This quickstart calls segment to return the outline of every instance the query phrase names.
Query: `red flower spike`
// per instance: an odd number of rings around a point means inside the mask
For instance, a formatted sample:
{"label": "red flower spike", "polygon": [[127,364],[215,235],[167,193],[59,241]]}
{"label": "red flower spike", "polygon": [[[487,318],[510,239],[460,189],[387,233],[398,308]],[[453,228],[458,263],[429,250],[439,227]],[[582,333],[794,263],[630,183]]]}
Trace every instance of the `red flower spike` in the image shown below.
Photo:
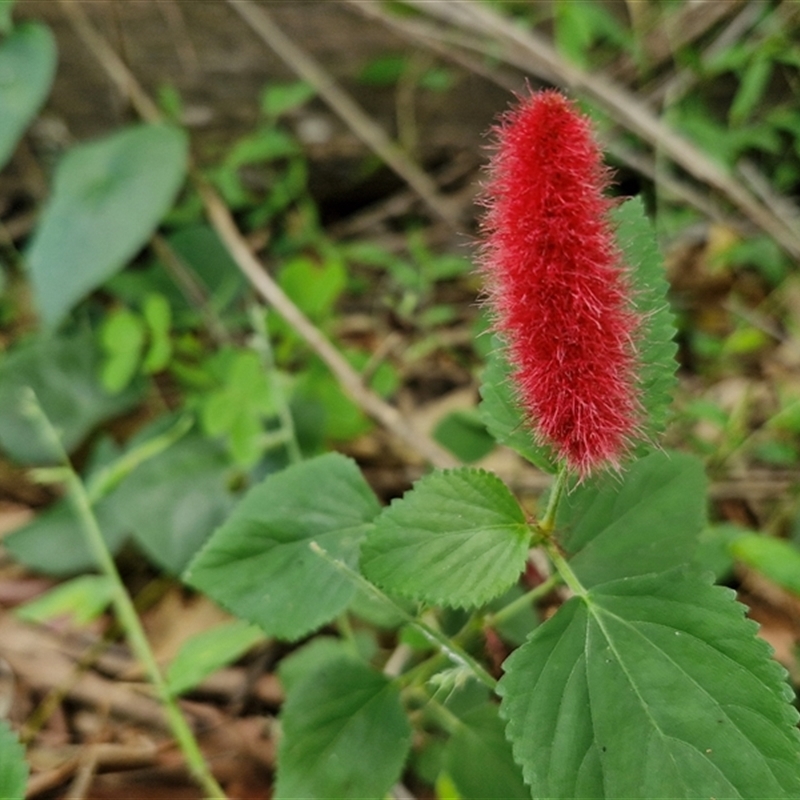
{"label": "red flower spike", "polygon": [[589,123],[562,94],[547,90],[525,98],[502,117],[495,131],[497,144],[483,198],[488,210],[482,223],[485,239],[481,260],[498,329],[509,346],[508,357],[522,404],[530,418],[538,444],[550,444],[561,459],[582,478],[603,465],[618,468],[638,429],[642,413],[637,382],[637,358],[633,339],[640,321],[631,304],[628,281],[607,215],[613,202],[602,195],[610,181]]}

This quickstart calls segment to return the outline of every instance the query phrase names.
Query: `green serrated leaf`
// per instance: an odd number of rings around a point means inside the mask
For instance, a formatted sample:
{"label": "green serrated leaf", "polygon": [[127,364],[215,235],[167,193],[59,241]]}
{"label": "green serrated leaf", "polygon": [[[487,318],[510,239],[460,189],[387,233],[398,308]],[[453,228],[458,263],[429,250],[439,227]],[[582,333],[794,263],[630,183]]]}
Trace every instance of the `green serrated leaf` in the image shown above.
{"label": "green serrated leaf", "polygon": [[168,689],[174,697],[194,688],[210,675],[223,667],[236,661],[256,644],[264,639],[264,634],[258,627],[241,620],[237,620],[217,626],[191,637],[182,647],[170,664],[166,676]]}
{"label": "green serrated leaf", "polygon": [[278,675],[284,690],[288,693],[293,692],[296,686],[309,675],[319,669],[328,662],[349,659],[357,662],[349,642],[332,636],[317,635],[308,642],[281,660],[278,666]]}
{"label": "green serrated leaf", "polygon": [[12,155],[19,140],[47,97],[55,74],[57,55],[55,39],[47,27],[38,23],[24,23],[11,30],[10,4],[0,5],[0,23],[8,25],[11,32],[0,45],[0,139],[0,170],[4,167]]}
{"label": "green serrated leaf", "polygon": [[25,758],[25,752],[16,735],[5,720],[0,720],[0,796],[6,800],[24,800],[29,771]]}
{"label": "green serrated leaf", "polygon": [[800,737],[795,727],[798,718],[782,668],[770,658],[769,646],[755,636],[756,625],[744,618],[744,607],[734,601],[734,593],[679,570],[666,573],[625,579],[597,587],[582,598],[572,598],[507,660],[500,686],[508,734],[533,796],[539,798],[757,798],[795,798],[800,795]]}
{"label": "green serrated leaf", "polygon": [[377,500],[353,461],[337,453],[331,453],[293,466],[270,476],[246,495],[229,519],[220,527],[187,571],[186,580],[240,617],[256,622],[267,634],[287,639],[297,639],[332,619],[348,605],[355,591],[347,577],[313,553],[308,545],[315,540],[335,558],[355,568],[360,544],[371,521],[380,510]]}
{"label": "green serrated leaf", "polygon": [[328,662],[299,682],[288,695],[281,714],[283,735],[278,752],[278,772],[275,800],[312,800],[382,798],[398,779],[410,747],[410,726],[401,704],[399,691],[383,675],[364,665],[349,659]]}
{"label": "green serrated leaf", "polygon": [[641,198],[636,197],[613,209],[611,217],[617,228],[617,243],[623,253],[624,260],[629,266],[635,308],[643,321],[637,336],[639,363],[639,385],[641,389],[643,406],[646,413],[642,433],[644,440],[654,445],[665,428],[676,382],[675,372],[677,367],[674,318],[667,301],[668,286],[661,256],[652,226],[646,216]]}
{"label": "green serrated leaf", "polygon": [[422,478],[403,498],[396,500],[378,516],[362,549],[362,569],[367,577],[382,588],[421,601],[454,607],[479,606],[508,589],[524,568],[530,541],[530,533],[523,511],[502,481],[491,473],[473,467],[433,472]]}
{"label": "green serrated leaf", "polygon": [[0,359],[0,446],[14,460],[28,464],[46,463],[56,457],[47,443],[43,442],[36,428],[22,413],[21,401],[24,388],[31,387],[51,423],[59,430],[62,442],[68,451],[72,451],[96,425],[128,409],[138,401],[139,389],[135,388],[118,395],[111,395],[102,388],[98,379],[99,354],[91,332],[82,332],[73,336],[41,338],[15,348]]}
{"label": "green serrated leaf", "polygon": [[17,615],[25,621],[41,623],[65,616],[71,617],[77,625],[85,625],[100,616],[110,604],[116,590],[113,580],[103,575],[84,575],[62,583],[39,597],[18,607],[16,611]]}
{"label": "green serrated leaf", "polygon": [[46,325],[54,329],[75,304],[125,265],[145,243],[174,200],[184,178],[187,158],[187,138],[181,130],[164,125],[141,125],[120,131],[100,141],[76,146],[63,158],[56,171],[52,196],[41,217],[27,254],[36,302]]}
{"label": "green serrated leaf", "polygon": [[499,337],[495,337],[495,345],[488,358],[486,367],[483,373],[480,390],[481,400],[478,411],[484,423],[497,442],[508,446],[543,471],[554,474],[557,470],[555,456],[548,447],[536,445],[530,423],[517,400],[511,378],[511,369],[503,353],[504,347]]}
{"label": "green serrated leaf", "polygon": [[699,535],[705,523],[706,481],[702,462],[691,454],[657,451],[631,464],[622,475],[603,475],[591,483],[575,487],[562,498],[557,519],[560,543],[570,556],[570,565],[582,583],[588,587],[620,578],[668,570],[692,562]]}
{"label": "green serrated leaf", "polygon": [[499,717],[497,705],[484,704],[464,714],[459,725],[445,747],[443,764],[458,791],[458,795],[465,800],[530,800],[531,795],[524,782],[520,768],[514,761],[510,744],[506,738],[503,724]]}

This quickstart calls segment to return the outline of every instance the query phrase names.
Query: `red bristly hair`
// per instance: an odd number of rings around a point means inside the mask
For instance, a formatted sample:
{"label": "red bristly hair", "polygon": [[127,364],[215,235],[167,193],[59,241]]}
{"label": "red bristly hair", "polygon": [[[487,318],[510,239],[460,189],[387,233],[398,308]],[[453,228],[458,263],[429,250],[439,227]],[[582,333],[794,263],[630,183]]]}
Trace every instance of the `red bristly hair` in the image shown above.
{"label": "red bristly hair", "polygon": [[603,195],[610,181],[589,122],[561,93],[545,90],[523,99],[503,116],[494,130],[497,148],[489,166],[489,180],[485,190],[484,244],[481,259],[497,329],[508,346],[508,357],[522,405],[530,418],[537,442],[551,445],[562,460],[582,478],[604,465],[618,468],[636,433],[642,415],[636,378],[637,362],[634,340],[639,321],[631,302],[629,284],[608,218],[611,201]]}

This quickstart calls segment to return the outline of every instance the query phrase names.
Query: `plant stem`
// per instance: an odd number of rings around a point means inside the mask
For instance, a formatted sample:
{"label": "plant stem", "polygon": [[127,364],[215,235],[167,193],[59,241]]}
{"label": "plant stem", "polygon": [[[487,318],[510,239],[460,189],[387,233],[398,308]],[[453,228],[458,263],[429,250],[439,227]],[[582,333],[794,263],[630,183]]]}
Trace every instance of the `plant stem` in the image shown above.
{"label": "plant stem", "polygon": [[531,605],[541,598],[550,593],[556,586],[562,582],[562,578],[560,574],[552,575],[540,584],[514,600],[496,612],[485,616],[484,622],[486,626],[494,627],[512,617],[521,610]]}
{"label": "plant stem", "polygon": [[85,538],[101,572],[113,582],[114,588],[112,602],[117,618],[136,657],[144,668],[163,706],[169,726],[185,758],[191,773],[209,798],[225,798],[225,793],[211,773],[193,733],[166,684],[149,644],[134,606],[104,540],[92,508],[90,498],[81,479],[73,467],[56,431],[31,389],[25,411],[40,431],[44,440],[52,446],[64,468],[64,478],[70,498],[78,515]]}
{"label": "plant stem", "polygon": [[544,548],[560,577],[571,591],[578,596],[585,597],[587,592],[560,551],[552,536],[558,509],[566,484],[569,472],[566,466],[562,466],[557,476],[550,495],[545,513],[541,520],[536,526],[536,531],[540,536],[540,543]]}
{"label": "plant stem", "polygon": [[581,583],[566,560],[560,553],[556,544],[552,539],[548,539],[542,544],[557,571],[565,583],[574,594],[583,597],[587,596],[587,590]]}
{"label": "plant stem", "polygon": [[276,404],[281,428],[285,435],[285,444],[290,463],[295,464],[300,463],[303,459],[301,450],[297,438],[293,417],[276,365],[273,349],[265,321],[265,309],[256,306],[250,308],[250,316],[255,334],[254,346],[266,367],[274,400]]}
{"label": "plant stem", "polygon": [[564,466],[562,466],[552,487],[545,513],[537,527],[540,532],[548,537],[555,526],[555,520],[559,504],[564,491],[568,474],[568,469]]}
{"label": "plant stem", "polygon": [[353,581],[357,586],[388,606],[409,624],[418,629],[426,639],[438,648],[454,663],[469,670],[475,678],[493,691],[497,688],[497,681],[471,656],[443,634],[407,612],[364,577],[342,561],[335,558],[317,543],[312,541],[309,545],[310,549]]}

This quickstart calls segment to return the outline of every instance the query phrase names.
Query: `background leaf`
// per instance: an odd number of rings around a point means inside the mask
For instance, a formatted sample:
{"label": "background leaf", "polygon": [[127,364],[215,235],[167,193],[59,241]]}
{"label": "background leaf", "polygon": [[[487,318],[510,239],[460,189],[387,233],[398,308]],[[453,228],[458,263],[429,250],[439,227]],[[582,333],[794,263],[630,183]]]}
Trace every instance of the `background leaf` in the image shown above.
{"label": "background leaf", "polygon": [[168,688],[173,695],[180,695],[194,688],[214,672],[223,667],[236,661],[256,644],[265,638],[263,633],[258,627],[240,620],[234,620],[193,636],[185,642],[169,666],[166,676]]}
{"label": "background leaf", "polygon": [[410,727],[397,690],[385,677],[361,663],[348,659],[341,659],[326,663],[297,684],[288,695],[281,715],[283,734],[279,750],[276,800],[368,798],[382,798],[399,777],[410,746]]}
{"label": "background leaf", "polygon": [[0,170],[4,167],[12,155],[19,140],[47,97],[55,74],[57,56],[55,40],[48,28],[38,23],[25,23],[16,27],[0,44],[0,110]]}
{"label": "background leaf", "polygon": [[92,335],[88,331],[65,337],[47,337],[20,346],[4,356],[0,362],[0,446],[14,460],[27,464],[43,464],[55,458],[47,444],[42,442],[36,429],[21,411],[22,389],[31,387],[51,423],[59,430],[64,447],[71,452],[96,425],[132,407],[139,400],[140,390],[138,385],[119,395],[110,395],[99,383],[99,355]]}
{"label": "background leaf", "polygon": [[524,567],[530,543],[530,534],[523,511],[502,481],[491,473],[473,467],[435,472],[423,477],[402,499],[396,500],[378,516],[362,549],[362,568],[366,576],[380,587],[417,600],[449,606],[477,606],[502,593],[517,579]]}
{"label": "background leaf", "polygon": [[56,170],[52,196],[42,215],[27,256],[36,302],[47,327],[55,327],[75,304],[125,265],[145,243],[173,202],[184,178],[187,156],[187,141],[183,131],[163,125],[143,125],[126,129],[100,141],[76,146],[63,159]]}
{"label": "background leaf", "polygon": [[643,322],[637,337],[639,360],[639,380],[645,412],[643,435],[648,442],[655,443],[665,428],[676,382],[675,372],[677,368],[674,318],[667,300],[668,284],[661,255],[653,228],[645,213],[642,199],[635,197],[614,208],[611,215],[612,221],[617,227],[616,235],[617,245],[622,251],[625,263],[630,267],[630,275],[635,307]]}
{"label": "background leaf", "polygon": [[24,799],[29,770],[25,758],[25,751],[6,721],[0,719],[0,797],[10,800],[20,800]]}
{"label": "background leaf", "polygon": [[335,558],[353,567],[357,565],[359,546],[370,522],[380,510],[377,500],[354,462],[336,452],[291,466],[270,476],[248,493],[188,569],[185,579],[238,616],[256,623],[268,634],[288,639],[297,639],[335,617],[348,605],[355,591],[350,581],[331,565],[313,553],[308,545],[314,540]]}
{"label": "background leaf", "polygon": [[60,584],[52,589],[19,607],[16,612],[20,619],[30,622],[45,622],[68,615],[76,626],[83,626],[100,616],[110,604],[114,596],[115,586],[112,580],[104,575],[83,575]]}
{"label": "background leaf", "polygon": [[189,435],[132,471],[108,499],[118,524],[131,531],[136,541],[154,562],[172,574],[180,574],[214,531],[228,516],[237,499],[229,486],[233,470],[220,445],[197,435]]}
{"label": "background leaf", "polygon": [[481,400],[479,412],[484,423],[497,442],[508,446],[543,471],[550,473],[556,473],[555,457],[549,448],[537,445],[534,440],[531,424],[517,401],[511,377],[511,369],[504,355],[504,345],[499,337],[494,338],[495,345],[488,357],[486,366],[482,376],[480,390]]}
{"label": "background leaf", "polygon": [[498,715],[498,706],[484,703],[462,715],[461,722],[445,747],[443,764],[463,800],[530,800],[531,795],[523,780],[521,771],[513,758],[510,744],[505,736],[503,724]]}
{"label": "background leaf", "polygon": [[625,579],[597,587],[584,598],[572,598],[507,660],[500,690],[514,752],[535,797],[580,798],[795,798],[800,792],[797,717],[782,668],[770,658],[769,646],[755,636],[756,624],[744,619],[744,607],[736,603],[731,590],[711,586],[695,575],[673,572]]}
{"label": "background leaf", "polygon": [[735,558],[762,573],[766,577],[797,595],[800,595],[800,549],[788,541],[769,536],[752,533],[742,533],[730,541],[729,548]]}
{"label": "background leaf", "polygon": [[560,543],[570,556],[570,565],[583,584],[588,587],[624,577],[664,571],[689,563],[693,558],[699,535],[705,523],[706,483],[702,461],[685,453],[656,451],[630,465],[621,476],[603,475],[590,484],[577,486],[563,496],[557,519]]}
{"label": "background leaf", "polygon": [[[18,561],[36,571],[59,576],[71,575],[82,571],[97,569],[96,561],[80,530],[81,522],[70,501],[66,498],[37,515],[32,521],[8,535],[3,539],[3,546]],[[128,529],[113,510],[113,501],[109,498],[104,498],[93,508],[106,544],[112,553],[116,553],[128,536]]]}

